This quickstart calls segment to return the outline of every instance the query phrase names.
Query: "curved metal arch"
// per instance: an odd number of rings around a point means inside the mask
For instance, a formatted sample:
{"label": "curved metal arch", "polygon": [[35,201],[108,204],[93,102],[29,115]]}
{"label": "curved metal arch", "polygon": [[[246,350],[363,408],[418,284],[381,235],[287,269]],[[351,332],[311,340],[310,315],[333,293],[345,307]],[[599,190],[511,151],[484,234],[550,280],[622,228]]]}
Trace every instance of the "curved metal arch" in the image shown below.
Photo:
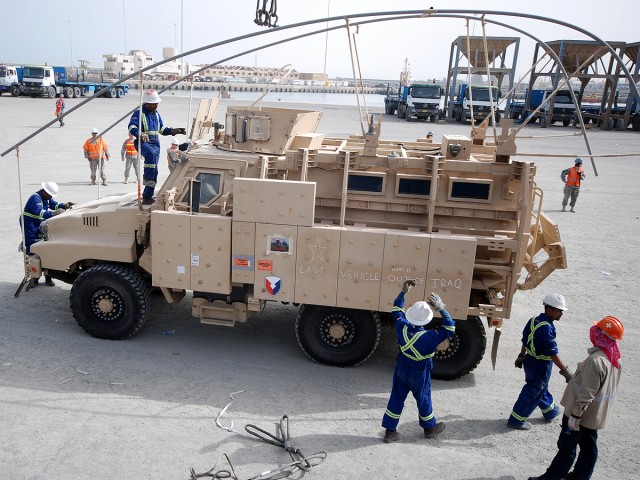
{"label": "curved metal arch", "polygon": [[[640,99],[640,95],[629,71],[615,51],[610,45],[591,32],[563,21],[537,15],[516,12],[471,10],[440,10],[430,9],[425,10],[391,11],[344,15],[306,21],[265,31],[247,34],[211,44],[179,54],[143,68],[137,72],[127,76],[97,92],[95,94],[69,110],[65,115],[69,114],[93,100],[104,92],[156,67],[177,59],[219,46],[263,35],[320,23],[328,24],[330,22],[361,18],[377,17],[371,20],[352,23],[352,25],[411,18],[438,17],[445,18],[448,14],[452,18],[468,18],[478,21],[482,19],[470,15],[483,15],[487,23],[497,24],[533,37],[520,29],[486,18],[487,15],[505,16],[526,18],[560,25],[579,32],[593,39],[608,48],[609,52],[617,61],[628,80],[630,87]],[[210,64],[214,65],[239,56],[292,40],[345,27],[343,25],[336,27],[327,27],[310,33],[297,36],[267,45],[248,50],[244,52]],[[3,157],[26,142],[57,121],[53,119],[38,130],[0,154]],[[195,74],[195,71],[182,77],[170,85],[172,86]]]}

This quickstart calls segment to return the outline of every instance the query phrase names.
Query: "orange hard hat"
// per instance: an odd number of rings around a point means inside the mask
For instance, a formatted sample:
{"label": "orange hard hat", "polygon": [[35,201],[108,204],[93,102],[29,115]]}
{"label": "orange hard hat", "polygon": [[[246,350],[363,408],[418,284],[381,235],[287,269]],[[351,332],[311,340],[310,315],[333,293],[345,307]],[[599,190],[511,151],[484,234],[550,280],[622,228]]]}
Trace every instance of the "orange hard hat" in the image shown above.
{"label": "orange hard hat", "polygon": [[624,333],[624,327],[621,321],[615,317],[611,316],[606,316],[601,320],[595,323],[603,332],[613,339],[618,340],[622,340]]}

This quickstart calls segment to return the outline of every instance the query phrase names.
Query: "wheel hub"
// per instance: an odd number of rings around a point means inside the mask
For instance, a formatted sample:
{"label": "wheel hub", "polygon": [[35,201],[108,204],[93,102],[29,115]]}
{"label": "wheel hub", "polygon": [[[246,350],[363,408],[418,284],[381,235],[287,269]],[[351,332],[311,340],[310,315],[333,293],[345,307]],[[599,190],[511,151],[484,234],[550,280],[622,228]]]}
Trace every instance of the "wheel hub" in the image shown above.
{"label": "wheel hub", "polygon": [[109,313],[113,311],[114,307],[113,301],[109,298],[101,298],[98,303],[98,309],[103,313]]}
{"label": "wheel hub", "polygon": [[336,323],[335,323],[329,327],[329,333],[330,337],[336,340],[340,339],[341,338],[345,336],[346,330],[344,326],[340,324]]}
{"label": "wheel hub", "polygon": [[103,287],[95,292],[92,296],[91,301],[91,309],[96,320],[112,322],[120,320],[125,311],[124,301],[121,295],[115,290],[107,287]]}
{"label": "wheel hub", "polygon": [[461,347],[460,343],[460,339],[458,335],[454,334],[453,336],[443,341],[437,348],[435,355],[436,358],[442,360],[453,357],[458,351]]}
{"label": "wheel hub", "polygon": [[341,349],[351,344],[355,335],[355,325],[353,319],[343,315],[332,315],[327,317],[321,322],[319,332],[321,340],[327,347],[335,349]]}

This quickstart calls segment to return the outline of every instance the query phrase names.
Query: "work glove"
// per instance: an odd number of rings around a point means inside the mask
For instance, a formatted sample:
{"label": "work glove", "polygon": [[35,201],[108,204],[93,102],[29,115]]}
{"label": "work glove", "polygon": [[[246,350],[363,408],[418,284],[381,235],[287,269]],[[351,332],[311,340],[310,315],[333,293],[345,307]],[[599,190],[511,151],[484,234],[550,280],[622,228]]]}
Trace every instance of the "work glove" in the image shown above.
{"label": "work glove", "polygon": [[64,212],[64,209],[60,208],[57,209],[52,211],[52,216],[56,216]]}
{"label": "work glove", "polygon": [[184,128],[172,128],[171,131],[171,135],[182,134],[186,134],[186,129]]}
{"label": "work glove", "polygon": [[571,415],[568,420],[568,427],[573,431],[579,431],[580,429],[580,417],[576,417],[572,415]]}
{"label": "work glove", "polygon": [[403,283],[402,290],[403,292],[408,293],[411,288],[416,286],[416,282],[413,280],[408,280]]}
{"label": "work glove", "polygon": [[567,384],[568,383],[569,383],[573,377],[573,373],[570,371],[568,367],[566,367],[566,368],[559,371],[560,375],[562,375],[565,379]]}
{"label": "work glove", "polygon": [[146,143],[149,142],[149,138],[148,134],[144,133],[141,133],[139,136],[139,140]]}
{"label": "work glove", "polygon": [[514,363],[516,368],[523,368],[523,364],[525,357],[525,355],[521,354],[519,354]]}
{"label": "work glove", "polygon": [[67,202],[64,204],[63,205],[64,210],[69,209],[76,205],[74,202]]}
{"label": "work glove", "polygon": [[437,294],[432,292],[427,298],[427,302],[436,310],[439,311],[444,310],[445,306],[446,306],[441,299]]}

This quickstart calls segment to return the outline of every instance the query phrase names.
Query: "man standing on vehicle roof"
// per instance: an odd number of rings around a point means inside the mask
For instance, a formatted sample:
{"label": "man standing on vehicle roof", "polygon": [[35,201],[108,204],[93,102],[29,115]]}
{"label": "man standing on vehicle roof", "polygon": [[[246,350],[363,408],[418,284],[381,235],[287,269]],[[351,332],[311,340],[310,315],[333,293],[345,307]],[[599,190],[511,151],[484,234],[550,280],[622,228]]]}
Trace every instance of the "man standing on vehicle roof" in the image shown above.
{"label": "man standing on vehicle roof", "polygon": [[582,167],[583,161],[581,158],[576,158],[574,167],[568,168],[561,172],[561,180],[565,183],[564,192],[564,197],[562,201],[562,212],[567,211],[565,210],[570,197],[570,212],[575,213],[574,207],[578,197],[581,184],[581,181],[585,179],[585,172]]}
{"label": "man standing on vehicle roof", "polygon": [[[455,323],[445,309],[445,305],[437,294],[431,293],[428,297],[428,302],[422,301],[416,302],[404,313],[405,294],[416,284],[414,280],[406,280],[401,291],[394,302],[392,313],[400,351],[397,358],[390,398],[381,425],[386,429],[383,442],[388,443],[398,440],[397,426],[404,406],[404,402],[409,392],[412,392],[418,405],[419,423],[424,430],[425,438],[432,438],[445,430],[445,422],[436,422],[436,418],[432,410],[431,391],[431,374],[434,353],[440,343],[455,333]],[[442,319],[439,328],[432,330],[426,330],[422,327],[432,320],[433,313],[429,305],[440,312]]]}
{"label": "man standing on vehicle roof", "polygon": [[553,322],[559,320],[567,309],[565,299],[561,294],[553,293],[546,296],[543,301],[544,312],[528,321],[523,331],[521,352],[515,361],[516,368],[524,368],[525,374],[525,384],[514,406],[507,425],[511,428],[521,430],[528,430],[533,427],[527,420],[536,408],[540,408],[546,422],[550,422],[560,414],[548,389],[548,385],[554,363],[560,370],[560,374],[566,379],[567,383],[572,379],[572,375],[567,366],[563,363],[558,355],[558,349],[556,341],[556,330]]}
{"label": "man standing on vehicle roof", "polygon": [[[25,254],[30,255],[30,248],[33,244],[46,238],[46,233],[42,231],[42,226],[44,221],[65,211],[75,205],[73,202],[61,203],[53,199],[57,195],[59,188],[55,182],[46,182],[41,184],[42,188],[32,195],[28,200],[24,207],[23,214],[19,220],[20,225],[24,225]],[[54,282],[49,276],[45,276],[45,284],[48,286],[55,286]],[[37,286],[38,282],[36,278],[32,283],[32,286]]]}
{"label": "man standing on vehicle roof", "polygon": [[[143,93],[142,117],[139,109],[132,114],[128,128],[130,133],[136,137],[135,147],[140,152],[144,159],[144,166],[143,181],[144,187],[142,203],[146,205],[153,203],[153,196],[157,181],[158,173],[158,163],[160,155],[160,146],[159,135],[167,135],[186,134],[186,130],[182,128],[172,128],[164,126],[160,115],[157,111],[158,103],[162,101],[155,89],[149,89]],[[137,128],[141,123],[141,131]]]}

